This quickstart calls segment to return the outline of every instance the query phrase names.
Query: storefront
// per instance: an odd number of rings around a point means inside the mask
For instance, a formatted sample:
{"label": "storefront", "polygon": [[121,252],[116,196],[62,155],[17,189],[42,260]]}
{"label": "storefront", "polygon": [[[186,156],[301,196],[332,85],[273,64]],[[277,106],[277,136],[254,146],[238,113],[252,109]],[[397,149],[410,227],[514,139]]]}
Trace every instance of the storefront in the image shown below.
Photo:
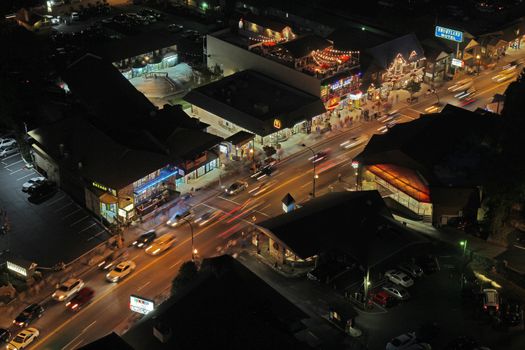
{"label": "storefront", "polygon": [[221,153],[225,154],[226,157],[231,160],[237,160],[253,157],[254,153],[255,140],[255,135],[251,133],[244,131],[240,131],[235,134],[229,137],[223,141],[220,145],[219,149]]}

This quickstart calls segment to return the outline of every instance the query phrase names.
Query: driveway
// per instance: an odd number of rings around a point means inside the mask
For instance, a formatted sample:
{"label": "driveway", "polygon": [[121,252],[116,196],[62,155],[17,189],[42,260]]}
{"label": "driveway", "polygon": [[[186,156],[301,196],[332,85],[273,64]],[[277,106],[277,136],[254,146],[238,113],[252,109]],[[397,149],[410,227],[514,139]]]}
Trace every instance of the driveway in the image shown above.
{"label": "driveway", "polygon": [[84,209],[72,200],[68,195],[61,191],[56,192],[53,196],[38,204],[28,201],[28,194],[21,192],[22,184],[33,177],[40,176],[34,169],[26,167],[19,153],[4,158],[0,162],[0,208],[7,212],[7,217],[11,228],[9,234],[0,236],[0,251],[9,250],[12,256],[20,257],[34,262],[43,267],[50,267],[62,261],[67,263],[98,245],[109,237],[104,228]]}

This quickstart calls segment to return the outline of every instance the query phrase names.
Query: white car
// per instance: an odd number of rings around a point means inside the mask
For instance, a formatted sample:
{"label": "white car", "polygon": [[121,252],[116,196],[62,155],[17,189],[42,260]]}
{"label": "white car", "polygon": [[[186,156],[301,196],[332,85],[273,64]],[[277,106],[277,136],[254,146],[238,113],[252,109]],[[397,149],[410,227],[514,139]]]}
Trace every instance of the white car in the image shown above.
{"label": "white car", "polygon": [[116,266],[110,272],[106,274],[106,279],[110,282],[117,282],[124,278],[128,275],[133,271],[135,270],[136,266],[135,262],[131,261],[132,260],[128,260],[120,263]]}
{"label": "white car", "polygon": [[410,277],[405,273],[398,270],[393,269],[385,272],[385,277],[392,282],[396,284],[401,285],[404,287],[408,287],[413,286],[414,282],[411,277]]}
{"label": "white car", "polygon": [[403,350],[409,348],[409,347],[417,342],[416,336],[414,332],[410,332],[398,336],[394,338],[389,342],[388,342],[386,346],[386,350]]}
{"label": "white car", "polygon": [[3,148],[0,149],[0,157],[5,157],[18,153],[18,149],[16,145],[11,145],[13,146],[10,146]]}
{"label": "white car", "polygon": [[47,179],[44,177],[35,177],[30,179],[22,185],[22,191],[24,192],[28,192],[29,188],[30,188],[33,186],[44,182]]}
{"label": "white car", "polygon": [[30,344],[39,336],[39,331],[35,328],[27,328],[16,335],[8,344],[6,348],[8,350],[17,350],[26,348]]}
{"label": "white car", "polygon": [[52,298],[58,301],[63,301],[68,299],[79,291],[84,287],[84,282],[80,279],[73,278],[66,281],[52,294]]}
{"label": "white car", "polygon": [[0,149],[1,149],[12,146],[16,145],[16,140],[12,138],[0,138]]}
{"label": "white car", "polygon": [[396,298],[400,300],[407,300],[410,296],[408,292],[402,287],[395,285],[386,285],[381,288]]}
{"label": "white car", "polygon": [[409,262],[403,262],[398,265],[399,269],[405,272],[414,278],[421,277],[424,275],[423,270],[417,265],[413,263]]}
{"label": "white car", "polygon": [[383,134],[387,132],[388,132],[388,127],[385,125],[382,126],[377,129],[378,132]]}
{"label": "white car", "polygon": [[145,252],[150,255],[157,255],[163,252],[171,247],[175,241],[176,238],[174,234],[168,233],[167,233],[155,239],[151,245],[145,249]]}

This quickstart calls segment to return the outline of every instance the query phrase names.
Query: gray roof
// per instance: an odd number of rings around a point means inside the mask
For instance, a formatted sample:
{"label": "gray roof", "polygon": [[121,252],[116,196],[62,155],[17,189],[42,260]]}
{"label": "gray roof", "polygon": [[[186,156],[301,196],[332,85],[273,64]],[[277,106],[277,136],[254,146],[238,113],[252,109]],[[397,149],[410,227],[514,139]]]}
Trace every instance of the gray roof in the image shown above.
{"label": "gray roof", "polygon": [[377,191],[361,191],[359,192],[335,192],[316,198],[305,203],[298,209],[261,222],[258,226],[271,236],[284,244],[293,252],[303,259],[325,252],[336,251],[345,253],[357,260],[361,265],[371,267],[381,263],[396,254],[412,246],[427,242],[396,222]]}
{"label": "gray roof", "polygon": [[291,127],[297,123],[311,118],[325,112],[324,105],[319,98],[306,93],[276,81],[255,71],[247,70],[226,77],[218,81],[191,90],[183,99],[188,102],[235,124],[257,135],[266,136],[278,130],[273,125],[274,119],[280,119],[283,128]]}
{"label": "gray roof", "polygon": [[377,46],[367,49],[366,52],[373,57],[374,61],[383,69],[387,69],[394,60],[398,54],[402,55],[404,59],[408,61],[412,52],[417,54],[417,59],[420,59],[424,57],[424,52],[417,38],[414,33],[411,33],[383,43]]}

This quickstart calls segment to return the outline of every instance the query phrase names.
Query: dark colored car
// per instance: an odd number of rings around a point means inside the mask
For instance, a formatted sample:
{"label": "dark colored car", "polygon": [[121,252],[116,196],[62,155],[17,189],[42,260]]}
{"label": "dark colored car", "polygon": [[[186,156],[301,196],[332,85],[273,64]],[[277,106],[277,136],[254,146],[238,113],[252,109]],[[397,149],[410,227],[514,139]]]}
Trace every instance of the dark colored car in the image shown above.
{"label": "dark colored car", "polygon": [[41,305],[37,304],[32,304],[25,309],[17,316],[13,322],[13,324],[15,324],[20,327],[26,327],[32,322],[36,319],[40,318],[42,315],[44,311],[44,309]]}
{"label": "dark colored car", "polygon": [[157,236],[155,230],[151,230],[139,236],[132,244],[132,246],[139,248],[145,247],[148,243],[152,242]]}
{"label": "dark colored car", "polygon": [[11,335],[10,331],[6,329],[0,328],[0,342],[8,343],[6,342],[8,342]]}
{"label": "dark colored car", "polygon": [[499,316],[503,325],[505,326],[512,327],[520,325],[522,323],[523,309],[521,304],[517,301],[508,299],[503,302],[500,308],[499,312]]}
{"label": "dark colored car", "polygon": [[53,194],[58,190],[53,182],[46,181],[32,187],[28,190],[28,192],[31,198],[43,198],[49,196]]}
{"label": "dark colored car", "polygon": [[346,269],[346,267],[342,264],[334,262],[325,263],[318,266],[307,274],[307,278],[314,281],[322,283],[329,283],[331,279]]}
{"label": "dark colored car", "polygon": [[440,268],[436,257],[432,255],[424,255],[417,258],[416,259],[416,264],[422,269],[425,274],[431,274],[436,272],[440,270]]}
{"label": "dark colored car", "polygon": [[66,306],[69,310],[73,311],[77,311],[80,310],[83,306],[90,302],[93,298],[95,293],[94,290],[88,287],[83,287],[68,303],[67,301]]}

